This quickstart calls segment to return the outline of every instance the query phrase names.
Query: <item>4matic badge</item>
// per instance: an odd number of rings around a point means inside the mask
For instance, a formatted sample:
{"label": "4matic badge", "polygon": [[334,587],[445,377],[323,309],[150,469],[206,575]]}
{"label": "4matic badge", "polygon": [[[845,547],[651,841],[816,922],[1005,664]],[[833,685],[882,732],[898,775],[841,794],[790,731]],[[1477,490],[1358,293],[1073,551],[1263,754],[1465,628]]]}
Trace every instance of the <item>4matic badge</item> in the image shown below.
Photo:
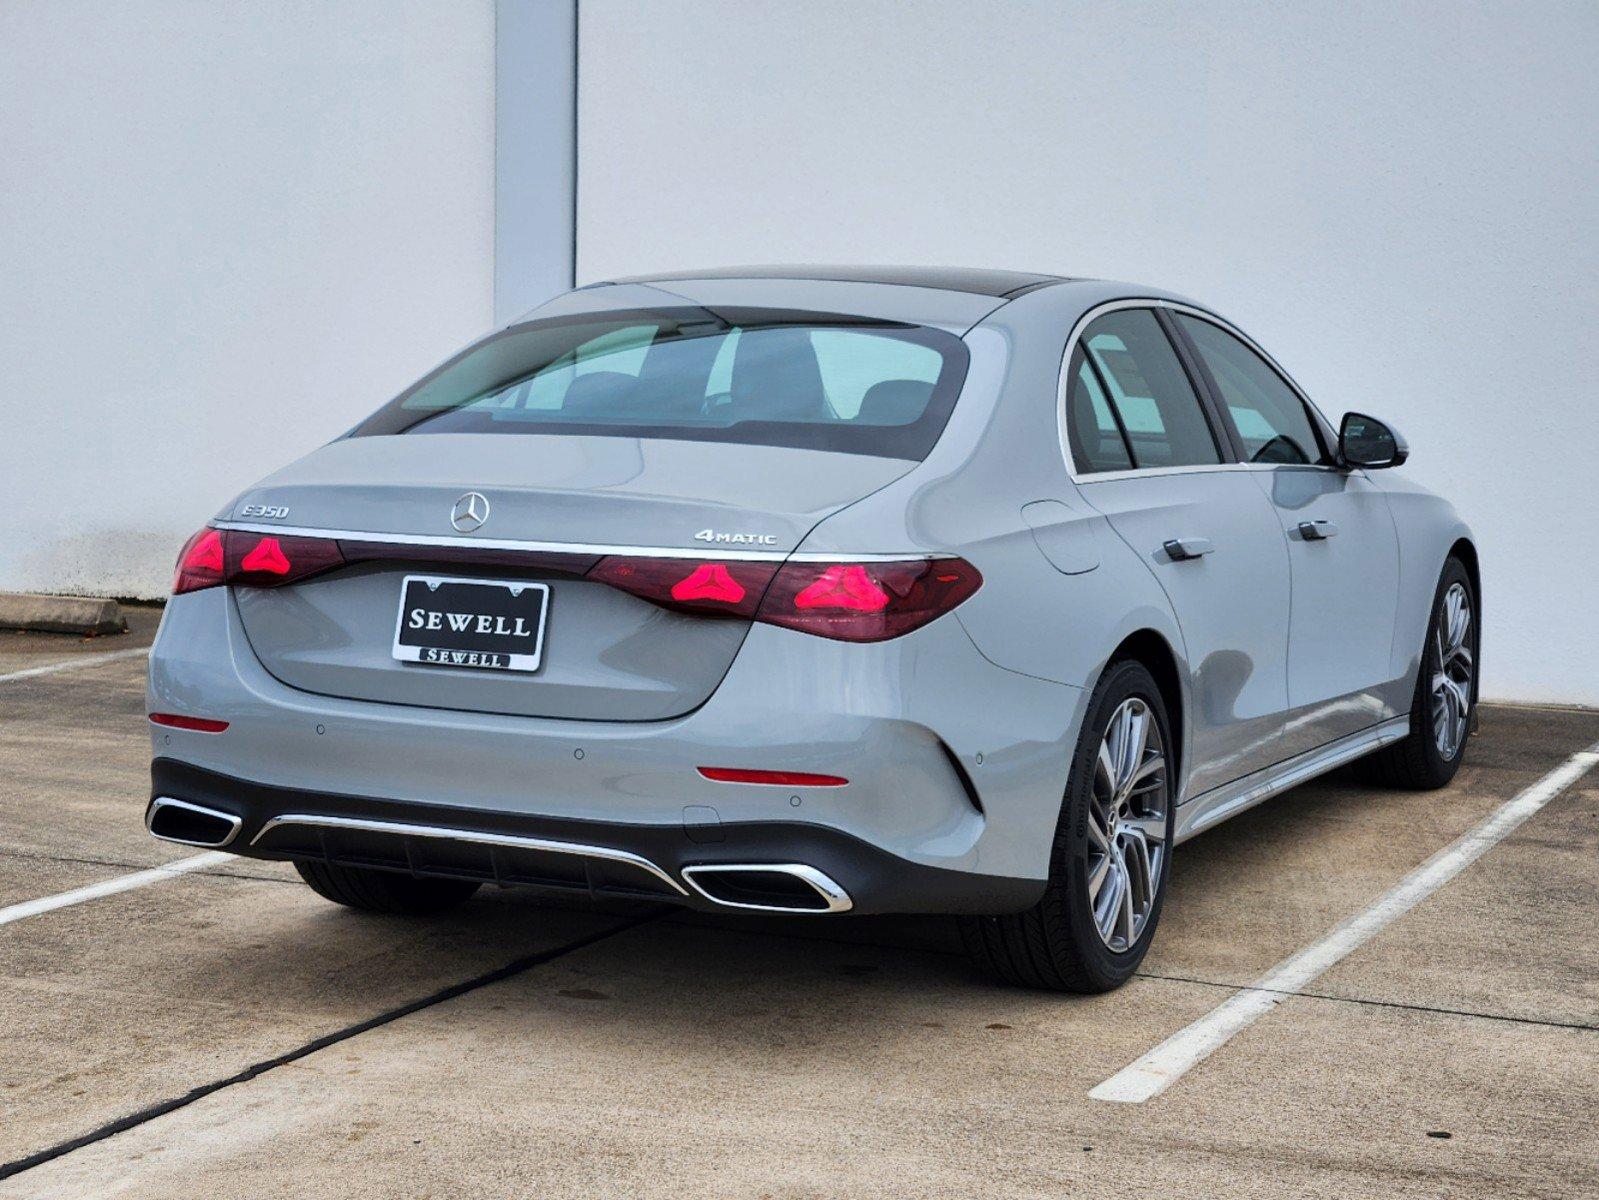
{"label": "4matic badge", "polygon": [[764,534],[719,532],[712,529],[704,529],[693,535],[696,541],[724,544],[775,545],[778,538],[774,535]]}

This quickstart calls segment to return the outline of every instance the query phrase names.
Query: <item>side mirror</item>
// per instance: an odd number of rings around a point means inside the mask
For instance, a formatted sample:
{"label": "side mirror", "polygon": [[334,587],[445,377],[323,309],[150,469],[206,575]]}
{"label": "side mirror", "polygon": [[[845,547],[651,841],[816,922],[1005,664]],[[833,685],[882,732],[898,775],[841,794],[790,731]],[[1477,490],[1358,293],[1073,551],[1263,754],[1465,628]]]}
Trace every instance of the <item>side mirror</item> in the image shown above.
{"label": "side mirror", "polygon": [[1368,415],[1350,412],[1344,415],[1340,427],[1338,446],[1340,465],[1355,468],[1376,469],[1396,467],[1404,463],[1409,455],[1408,445],[1400,434],[1381,421]]}

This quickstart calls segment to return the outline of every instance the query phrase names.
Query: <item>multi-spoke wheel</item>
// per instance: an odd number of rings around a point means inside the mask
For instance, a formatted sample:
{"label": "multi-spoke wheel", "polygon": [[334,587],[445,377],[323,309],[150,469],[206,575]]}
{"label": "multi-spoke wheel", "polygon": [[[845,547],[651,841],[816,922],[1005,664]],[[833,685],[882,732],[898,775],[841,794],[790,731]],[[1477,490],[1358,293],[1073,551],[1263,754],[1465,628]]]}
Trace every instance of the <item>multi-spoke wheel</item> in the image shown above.
{"label": "multi-spoke wheel", "polygon": [[1471,597],[1465,584],[1453,581],[1444,594],[1442,609],[1433,631],[1435,659],[1431,678],[1434,736],[1440,755],[1451,760],[1456,757],[1466,737],[1473,681],[1472,624]]}
{"label": "multi-spoke wheel", "polygon": [[1411,728],[1407,738],[1357,764],[1358,774],[1371,782],[1422,789],[1438,788],[1450,782],[1460,764],[1471,727],[1476,678],[1480,628],[1471,577],[1459,559],[1450,558],[1441,575],[1424,644],[1410,716]]}
{"label": "multi-spoke wheel", "polygon": [[1137,942],[1154,909],[1163,874],[1167,830],[1166,765],[1163,740],[1148,704],[1136,696],[1123,701],[1110,718],[1097,754],[1088,818],[1088,894],[1098,935],[1112,951],[1123,952]]}
{"label": "multi-spoke wheel", "polygon": [[970,952],[981,966],[1012,984],[1069,991],[1107,991],[1129,978],[1146,952],[1159,917],[1169,867],[1174,797],[1170,726],[1161,690],[1140,662],[1112,663],[1092,695],[1077,745],[1051,855],[1049,878],[1042,899],[1032,908],[1014,915],[965,918],[962,929]]}

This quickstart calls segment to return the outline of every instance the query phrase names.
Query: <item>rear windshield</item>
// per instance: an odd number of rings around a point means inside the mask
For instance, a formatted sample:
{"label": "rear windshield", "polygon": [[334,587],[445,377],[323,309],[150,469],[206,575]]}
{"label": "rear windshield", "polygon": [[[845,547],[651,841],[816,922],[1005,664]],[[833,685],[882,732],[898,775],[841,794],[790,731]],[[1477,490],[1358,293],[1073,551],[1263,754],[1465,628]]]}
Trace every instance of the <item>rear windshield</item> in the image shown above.
{"label": "rear windshield", "polygon": [[351,436],[438,433],[576,434],[726,442],[819,449],[920,460],[930,450],[948,419],[968,364],[963,341],[948,331],[841,315],[750,309],[673,308],[599,313],[526,322],[489,336],[443,365],[358,426]]}

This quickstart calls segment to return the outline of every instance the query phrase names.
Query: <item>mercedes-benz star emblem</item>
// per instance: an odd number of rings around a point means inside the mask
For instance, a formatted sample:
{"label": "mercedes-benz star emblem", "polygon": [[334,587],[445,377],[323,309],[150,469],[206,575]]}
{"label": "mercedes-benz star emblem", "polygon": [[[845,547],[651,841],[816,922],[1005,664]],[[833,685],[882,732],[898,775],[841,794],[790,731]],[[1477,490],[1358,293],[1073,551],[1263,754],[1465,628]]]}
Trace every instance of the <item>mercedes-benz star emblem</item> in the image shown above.
{"label": "mercedes-benz star emblem", "polygon": [[460,497],[456,502],[451,513],[451,524],[458,532],[469,533],[480,528],[485,522],[491,509],[488,500],[478,492],[469,492]]}

